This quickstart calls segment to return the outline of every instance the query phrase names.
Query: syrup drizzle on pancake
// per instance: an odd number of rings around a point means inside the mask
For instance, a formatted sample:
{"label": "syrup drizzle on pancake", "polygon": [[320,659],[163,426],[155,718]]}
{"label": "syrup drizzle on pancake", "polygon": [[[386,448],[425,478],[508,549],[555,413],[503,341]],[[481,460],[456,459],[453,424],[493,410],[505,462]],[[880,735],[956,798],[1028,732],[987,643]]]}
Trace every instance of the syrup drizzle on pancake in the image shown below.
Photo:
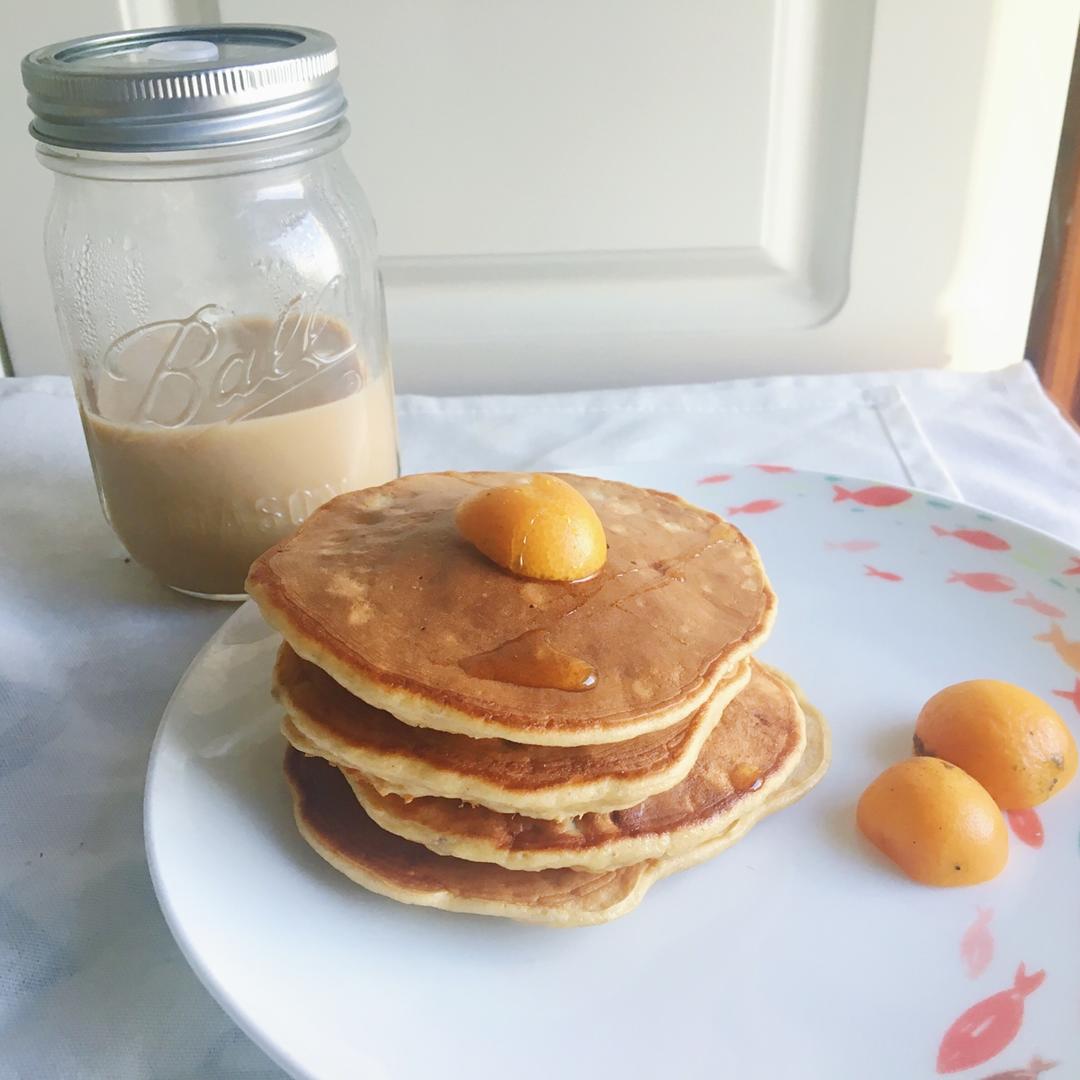
{"label": "syrup drizzle on pancake", "polygon": [[764,778],[762,774],[756,767],[744,762],[739,762],[731,770],[728,776],[736,792],[742,793],[756,791],[762,786]]}
{"label": "syrup drizzle on pancake", "polygon": [[475,677],[523,686],[545,688],[577,692],[591,689],[598,683],[598,674],[595,668],[586,661],[556,649],[550,644],[546,631],[533,629],[491,650],[461,659],[459,665],[466,673]]}

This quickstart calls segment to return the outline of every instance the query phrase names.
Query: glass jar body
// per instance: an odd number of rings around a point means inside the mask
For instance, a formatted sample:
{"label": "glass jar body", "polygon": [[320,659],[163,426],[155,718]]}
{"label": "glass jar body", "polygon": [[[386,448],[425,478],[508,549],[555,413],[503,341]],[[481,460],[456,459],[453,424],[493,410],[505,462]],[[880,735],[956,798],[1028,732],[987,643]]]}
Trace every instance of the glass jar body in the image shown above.
{"label": "glass jar body", "polygon": [[295,529],[317,506],[343,491],[385,482],[398,474],[397,441],[383,296],[377,263],[374,225],[362,191],[339,154],[346,127],[314,140],[275,140],[272,147],[156,154],[100,154],[43,147],[38,154],[57,175],[46,226],[46,254],[61,335],[73,377],[101,503],[108,521],[132,556],[174,588],[212,597],[240,594],[250,561]]}

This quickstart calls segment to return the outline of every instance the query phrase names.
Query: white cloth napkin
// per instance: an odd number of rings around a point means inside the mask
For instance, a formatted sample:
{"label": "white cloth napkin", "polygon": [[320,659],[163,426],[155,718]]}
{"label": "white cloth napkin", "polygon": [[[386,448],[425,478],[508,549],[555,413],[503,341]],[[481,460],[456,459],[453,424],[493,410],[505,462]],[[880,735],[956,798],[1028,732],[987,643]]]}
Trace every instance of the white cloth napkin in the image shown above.
{"label": "white cloth napkin", "polygon": [[957,496],[954,484],[923,434],[901,391],[894,386],[862,387],[792,378],[761,382],[741,381],[715,385],[659,387],[536,395],[441,398],[406,396],[399,406],[406,471],[483,468],[570,469],[588,464],[676,461],[732,463],[780,463],[822,471],[836,470],[843,461],[855,462],[868,475]]}
{"label": "white cloth napkin", "polygon": [[[205,1080],[274,1077],[282,1075],[221,1011],[182,961],[154,901],[142,845],[142,783],[156,725],[175,683],[197,649],[233,609],[170,593],[126,557],[101,517],[69,384],[64,379],[0,380],[0,823],[0,1077],[24,1080]],[[920,373],[757,380],[714,385],[519,397],[401,398],[403,466],[410,471],[432,468],[553,468],[664,460],[781,463],[894,481],[969,498],[1080,543],[1080,440],[1046,400],[1028,367],[980,376]]]}
{"label": "white cloth napkin", "polygon": [[1080,441],[1075,430],[1047,398],[1029,364],[981,374],[929,371],[767,378],[708,385],[534,395],[443,398],[404,396],[399,403],[404,465],[409,472],[440,468],[551,468],[665,460],[737,464],[769,461],[904,483],[966,500],[1080,544]]}

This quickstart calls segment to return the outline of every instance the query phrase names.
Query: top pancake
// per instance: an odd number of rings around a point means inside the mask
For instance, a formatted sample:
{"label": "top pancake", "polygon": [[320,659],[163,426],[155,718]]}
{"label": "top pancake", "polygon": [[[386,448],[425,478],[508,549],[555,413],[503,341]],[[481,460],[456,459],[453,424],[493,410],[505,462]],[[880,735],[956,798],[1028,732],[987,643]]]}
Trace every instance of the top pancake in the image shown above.
{"label": "top pancake", "polygon": [[[293,535],[254,562],[246,586],[264,614],[300,655],[321,667],[348,690],[408,724],[479,737],[500,737],[523,743],[571,746],[620,741],[677,723],[701,706],[727,671],[765,639],[775,612],[775,599],[753,545],[733,525],[676,497],[611,481],[561,475],[590,501],[603,523],[609,545],[607,563],[593,579],[575,583],[528,581],[496,566],[460,537],[453,522],[456,505],[478,488],[527,479],[527,474],[447,473],[405,477],[382,486],[342,495],[323,506]],[[579,692],[525,686],[468,675],[460,662],[499,647],[530,632],[542,633],[552,648],[590,663],[599,674],[595,687]]]}

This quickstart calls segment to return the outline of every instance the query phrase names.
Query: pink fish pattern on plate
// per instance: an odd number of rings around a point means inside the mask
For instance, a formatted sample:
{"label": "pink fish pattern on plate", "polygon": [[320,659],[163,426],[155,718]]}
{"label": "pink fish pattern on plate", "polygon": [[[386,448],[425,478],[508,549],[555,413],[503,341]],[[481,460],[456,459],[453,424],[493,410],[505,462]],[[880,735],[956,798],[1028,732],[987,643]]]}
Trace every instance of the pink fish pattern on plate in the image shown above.
{"label": "pink fish pattern on plate", "polygon": [[942,537],[953,537],[971,546],[985,550],[998,551],[1006,551],[1010,549],[1010,545],[1008,541],[983,529],[958,529],[950,530],[938,525],[932,525],[931,528],[935,535]]}
{"label": "pink fish pattern on plate", "polygon": [[976,918],[965,932],[961,940],[960,951],[968,975],[972,978],[976,978],[982,974],[993,959],[994,951],[994,938],[990,925],[993,915],[993,909],[979,907],[977,911]]}
{"label": "pink fish pattern on plate", "polygon": [[871,485],[856,489],[834,485],[834,502],[852,501],[862,507],[886,508],[896,506],[907,501],[912,497],[910,492],[899,488],[882,485]]}
{"label": "pink fish pattern on plate", "polygon": [[1066,614],[1061,608],[1054,604],[1037,598],[1029,591],[1024,597],[1012,599],[1012,603],[1021,606],[1026,607],[1040,615],[1056,619],[1062,619]]}
{"label": "pink fish pattern on plate", "polygon": [[1007,811],[1005,816],[1014,835],[1023,843],[1030,847],[1038,849],[1043,846],[1045,839],[1043,824],[1037,810],[1032,808]]}
{"label": "pink fish pattern on plate", "polygon": [[940,1044],[937,1060],[937,1071],[941,1074],[949,1074],[972,1068],[992,1059],[1014,1040],[1023,1022],[1026,999],[1043,985],[1046,975],[1045,970],[1029,974],[1021,963],[1015,974],[1012,986],[980,1001],[965,1011],[947,1030]]}
{"label": "pink fish pattern on plate", "polygon": [[899,582],[903,580],[902,576],[892,571],[880,569],[865,563],[866,576],[871,577],[890,582]]}
{"label": "pink fish pattern on plate", "polygon": [[770,512],[779,509],[783,504],[775,499],[757,499],[742,505],[728,507],[727,511],[728,515],[749,514],[756,515]]}
{"label": "pink fish pattern on plate", "polygon": [[1058,1063],[1053,1061],[1047,1061],[1036,1055],[1025,1066],[1000,1072],[981,1078],[981,1080],[1036,1080],[1044,1073],[1056,1067]]}
{"label": "pink fish pattern on plate", "polygon": [[947,581],[948,584],[958,583],[976,591],[989,593],[1010,592],[1016,588],[1015,581],[1005,575],[994,572],[970,572],[952,571]]}
{"label": "pink fish pattern on plate", "polygon": [[1077,678],[1072,689],[1068,690],[1058,689],[1053,689],[1051,692],[1054,696],[1065,700],[1071,703],[1078,714],[1080,714],[1080,678]]}

